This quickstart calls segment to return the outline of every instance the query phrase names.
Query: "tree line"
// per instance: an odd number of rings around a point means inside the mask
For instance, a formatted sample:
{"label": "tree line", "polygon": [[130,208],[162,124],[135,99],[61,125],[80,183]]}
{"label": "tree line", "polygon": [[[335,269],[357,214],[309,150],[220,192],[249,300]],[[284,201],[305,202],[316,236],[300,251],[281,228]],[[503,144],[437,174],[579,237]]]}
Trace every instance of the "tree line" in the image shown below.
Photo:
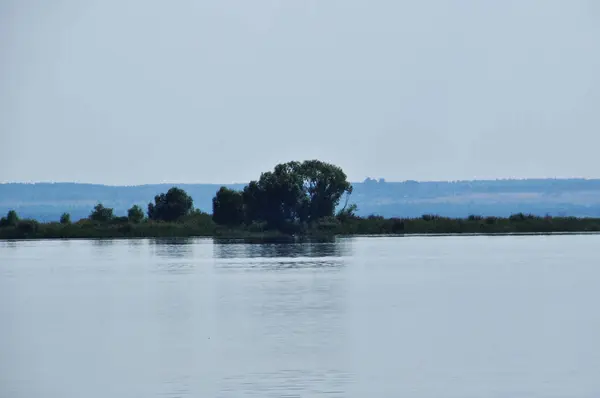
{"label": "tree line", "polygon": [[289,162],[276,165],[272,171],[262,173],[258,179],[250,182],[240,190],[233,190],[222,186],[212,199],[212,215],[194,208],[192,196],[180,188],[173,187],[166,192],[155,196],[145,210],[137,204],[128,209],[126,216],[116,216],[113,209],[99,203],[93,208],[88,217],[73,223],[68,212],[62,215],[58,223],[41,224],[34,220],[21,220],[13,209],[0,219],[0,238],[40,238],[155,236],[233,236],[274,231],[283,235],[298,234],[302,235],[365,234],[456,233],[558,232],[600,231],[600,219],[580,219],[572,217],[537,217],[520,213],[507,218],[471,216],[465,219],[455,219],[429,215],[411,219],[385,218],[377,216],[359,217],[355,214],[356,206],[349,203],[352,187],[342,169],[334,165],[316,160],[300,162]]}
{"label": "tree line", "polygon": [[[346,194],[348,199],[353,189],[341,168],[318,160],[278,164],[272,171],[262,173],[259,179],[248,184],[240,192],[222,186],[213,198],[212,219],[214,223],[231,227],[261,223],[268,229],[280,229],[294,225],[311,223],[327,217],[332,217],[342,197]],[[173,187],[166,192],[156,195],[153,202],[148,203],[146,212],[138,205],[133,205],[127,212],[127,216],[117,217],[114,213],[114,209],[99,203],[93,208],[89,216],[77,223],[93,222],[97,224],[108,223],[127,223],[138,224],[145,221],[164,222],[179,222],[194,213],[205,214],[194,208],[191,196],[181,188]],[[16,227],[21,222],[35,222],[31,220],[20,220],[16,212],[12,210],[0,220],[0,227]],[[64,213],[60,218],[59,223],[65,225],[72,224],[70,214]],[[347,213],[356,207],[345,207],[339,213]]]}

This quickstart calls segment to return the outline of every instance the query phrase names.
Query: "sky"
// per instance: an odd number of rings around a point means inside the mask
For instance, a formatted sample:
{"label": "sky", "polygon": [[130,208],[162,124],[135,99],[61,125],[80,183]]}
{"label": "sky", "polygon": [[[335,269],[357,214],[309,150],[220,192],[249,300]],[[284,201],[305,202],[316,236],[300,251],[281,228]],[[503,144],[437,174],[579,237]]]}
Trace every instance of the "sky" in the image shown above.
{"label": "sky", "polygon": [[318,158],[342,167],[351,181],[382,177],[389,181],[548,177],[600,177],[600,2],[593,0],[423,0],[127,0],[0,0],[0,182],[69,181],[125,185],[168,182],[209,183],[248,182],[280,162]]}

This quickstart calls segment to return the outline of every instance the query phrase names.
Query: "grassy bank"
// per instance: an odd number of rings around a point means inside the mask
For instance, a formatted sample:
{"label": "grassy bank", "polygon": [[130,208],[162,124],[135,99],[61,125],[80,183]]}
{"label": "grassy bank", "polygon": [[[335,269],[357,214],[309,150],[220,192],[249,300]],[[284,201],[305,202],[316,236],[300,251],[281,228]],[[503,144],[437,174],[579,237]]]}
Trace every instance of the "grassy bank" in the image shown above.
{"label": "grassy bank", "polygon": [[118,218],[109,222],[95,222],[87,219],[74,223],[40,223],[34,220],[20,220],[13,225],[0,227],[0,239],[58,239],[103,238],[184,237],[211,237],[233,239],[259,239],[286,240],[289,236],[318,238],[339,235],[434,234],[492,234],[515,233],[559,233],[596,232],[600,231],[600,218],[548,217],[538,217],[520,214],[507,218],[471,216],[468,218],[458,219],[427,215],[412,219],[386,218],[373,216],[366,218],[354,217],[340,218],[330,217],[309,225],[291,224],[285,225],[276,230],[267,228],[261,224],[230,228],[215,224],[209,215],[203,214],[183,219],[177,222],[159,222],[146,220],[135,223],[129,221],[125,218]]}

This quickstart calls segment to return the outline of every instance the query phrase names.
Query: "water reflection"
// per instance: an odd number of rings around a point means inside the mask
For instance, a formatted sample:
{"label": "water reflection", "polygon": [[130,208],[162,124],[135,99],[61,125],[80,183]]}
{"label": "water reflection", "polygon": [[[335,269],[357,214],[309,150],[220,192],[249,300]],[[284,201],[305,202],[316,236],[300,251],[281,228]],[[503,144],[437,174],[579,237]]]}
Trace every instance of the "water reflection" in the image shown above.
{"label": "water reflection", "polygon": [[219,372],[218,397],[238,396],[243,391],[245,396],[268,397],[315,397],[326,396],[337,397],[348,396],[349,384],[353,378],[351,369],[347,366],[348,340],[345,326],[348,322],[345,263],[346,259],[352,252],[351,242],[346,240],[324,243],[258,244],[230,243],[213,245],[214,268],[220,277],[213,282],[214,296],[213,302],[215,346],[222,366]]}
{"label": "water reflection", "polygon": [[299,269],[335,269],[344,266],[344,258],[352,255],[351,240],[338,240],[334,242],[290,243],[253,244],[228,242],[218,242],[213,244],[213,255],[215,259],[215,266],[220,269],[225,270],[237,271]]}
{"label": "water reflection", "polygon": [[115,240],[111,239],[93,239],[91,240],[92,246],[102,248],[108,247],[112,246],[115,242]]}
{"label": "water reflection", "polygon": [[274,258],[323,257],[340,257],[351,256],[351,245],[349,240],[338,240],[333,242],[283,243],[259,244],[254,244],[230,242],[222,242],[216,241],[214,245],[214,257],[221,259],[250,258]]}
{"label": "water reflection", "polygon": [[[88,246],[94,255],[103,260],[104,263],[109,263],[118,257],[118,250],[114,250],[116,245],[115,243],[116,241],[112,239],[93,239],[89,241]],[[107,272],[107,267],[99,267],[97,271],[102,273]]]}
{"label": "water reflection", "polygon": [[219,397],[228,397],[237,395],[240,391],[244,391],[249,395],[254,395],[264,397],[300,397],[309,394],[313,396],[345,397],[347,385],[352,382],[354,376],[350,373],[336,370],[326,370],[319,372],[311,370],[283,370],[275,372],[242,374],[222,379]]}
{"label": "water reflection", "polygon": [[190,257],[193,252],[193,238],[156,238],[150,240],[151,247],[154,255],[163,258],[183,258]]}
{"label": "water reflection", "polygon": [[145,239],[141,239],[131,238],[132,239],[127,239],[127,244],[131,247],[140,247],[144,245],[146,241]]}
{"label": "water reflection", "polygon": [[[594,306],[599,300],[600,270],[597,266],[598,236],[546,238],[454,238],[424,239],[360,238],[309,247],[212,244],[212,240],[145,240],[139,252],[130,252],[139,242],[42,241],[0,243],[0,397],[96,398],[117,397],[418,397],[596,397],[600,391],[597,337],[600,332],[600,317]],[[268,257],[282,252],[285,257]]]}
{"label": "water reflection", "polygon": [[141,256],[146,249],[147,240],[145,239],[129,239],[125,242],[127,242],[127,251],[130,255],[134,255],[138,257]]}
{"label": "water reflection", "polygon": [[210,251],[210,247],[207,243],[211,243],[211,239],[187,238],[157,238],[149,240],[149,251],[152,255],[160,260],[157,264],[159,267],[159,272],[165,272],[173,274],[188,274],[193,272],[198,264],[198,259],[206,256],[205,252]]}
{"label": "water reflection", "polygon": [[0,248],[16,248],[17,246],[17,241],[9,240],[3,241],[5,240],[0,240]]}

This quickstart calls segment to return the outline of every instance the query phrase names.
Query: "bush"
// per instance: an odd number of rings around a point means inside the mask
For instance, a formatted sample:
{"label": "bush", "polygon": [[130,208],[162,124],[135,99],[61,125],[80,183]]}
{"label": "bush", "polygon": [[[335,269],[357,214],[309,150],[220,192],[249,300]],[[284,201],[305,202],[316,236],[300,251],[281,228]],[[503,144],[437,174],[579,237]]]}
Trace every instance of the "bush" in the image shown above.
{"label": "bush", "polygon": [[427,221],[427,222],[432,221],[439,220],[440,218],[440,216],[438,215],[429,214],[425,214],[421,216],[422,220]]}
{"label": "bush", "polygon": [[71,224],[71,217],[69,213],[63,213],[60,218],[60,224],[64,224],[63,225],[67,224]]}
{"label": "bush", "polygon": [[17,233],[23,237],[27,237],[34,234],[38,231],[39,227],[39,223],[37,221],[33,220],[22,220],[17,223],[16,227]]}
{"label": "bush", "polygon": [[255,233],[260,233],[268,230],[266,222],[261,222],[255,221],[253,222],[247,226],[247,230],[250,232]]}
{"label": "bush", "polygon": [[6,217],[2,217],[0,220],[0,227],[12,227],[16,226],[19,220],[19,218],[15,210],[9,210]]}
{"label": "bush", "polygon": [[107,222],[113,219],[114,217],[112,208],[108,208],[104,207],[101,203],[98,203],[94,208],[94,209],[89,216],[90,220],[98,222]]}
{"label": "bush", "polygon": [[140,206],[136,205],[133,205],[128,211],[128,215],[127,217],[130,222],[135,223],[140,223],[144,218],[144,212]]}
{"label": "bush", "polygon": [[341,225],[341,222],[335,217],[324,217],[319,220],[315,223],[315,227],[318,231],[325,232],[334,232],[338,230]]}
{"label": "bush", "polygon": [[165,194],[164,193],[156,196],[155,197],[154,203],[148,203],[148,216],[151,220],[172,222],[170,221],[176,221],[191,213],[193,208],[193,200],[184,190],[174,187]]}
{"label": "bush", "polygon": [[395,234],[404,232],[405,225],[403,220],[398,218],[392,218],[391,220],[390,218],[391,226],[391,232]]}

